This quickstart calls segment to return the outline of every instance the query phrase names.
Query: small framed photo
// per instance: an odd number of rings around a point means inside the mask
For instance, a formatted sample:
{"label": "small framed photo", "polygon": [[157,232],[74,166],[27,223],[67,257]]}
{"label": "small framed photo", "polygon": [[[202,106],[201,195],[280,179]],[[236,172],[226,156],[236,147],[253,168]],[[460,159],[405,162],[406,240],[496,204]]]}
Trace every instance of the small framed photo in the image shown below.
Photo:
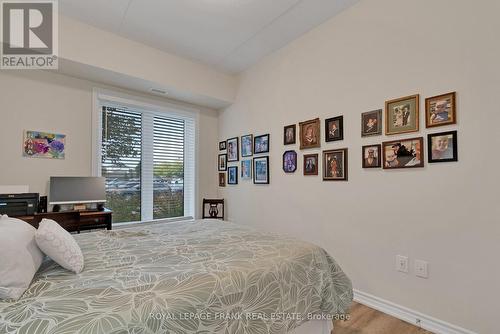
{"label": "small framed photo", "polygon": [[232,167],[228,167],[228,180],[227,184],[230,185],[237,185],[238,183],[238,167],[236,166],[230,166]]}
{"label": "small framed photo", "polygon": [[227,140],[227,161],[230,162],[239,161],[239,150],[238,137],[236,137]]}
{"label": "small framed photo", "polygon": [[416,132],[419,130],[419,94],[414,95],[388,101],[385,104],[385,121],[386,125],[385,130],[386,135],[392,135],[405,133]]}
{"label": "small framed photo", "polygon": [[226,141],[221,141],[223,142],[219,142],[219,150],[221,151],[226,150]]}
{"label": "small framed photo", "polygon": [[249,157],[253,155],[253,135],[246,135],[241,137],[241,156],[244,157]]}
{"label": "small framed photo", "polygon": [[284,129],[284,145],[288,145],[295,144],[296,142],[296,126],[294,123],[293,125],[285,126]]}
{"label": "small framed photo", "polygon": [[362,112],[361,119],[361,136],[363,137],[381,135],[382,133],[382,109],[372,111],[363,113]]}
{"label": "small framed photo", "polygon": [[244,180],[250,180],[252,177],[252,160],[250,159],[246,160],[242,160],[241,163],[241,179]]}
{"label": "small framed photo", "polygon": [[347,147],[342,149],[337,149],[333,150],[323,151],[323,181],[348,181],[348,151]]}
{"label": "small framed photo", "polygon": [[316,119],[303,122],[299,123],[300,135],[300,149],[316,148],[320,146],[320,119],[316,117]]}
{"label": "small framed photo", "polygon": [[254,153],[256,154],[267,153],[269,152],[270,138],[269,140],[270,135],[268,134],[264,134],[266,135],[256,136],[254,139]]}
{"label": "small framed photo", "polygon": [[452,124],[456,124],[456,92],[453,92],[445,94],[428,98],[426,98],[426,128],[448,125]]}
{"label": "small framed photo", "polygon": [[449,131],[440,133],[428,134],[428,163],[449,162],[458,161],[457,131]]}
{"label": "small framed photo", "polygon": [[303,158],[303,174],[306,175],[318,175],[319,154],[305,154]]}
{"label": "small framed photo", "polygon": [[365,168],[380,168],[381,166],[381,147],[380,143],[375,145],[371,145],[363,146],[362,149],[362,167]]}
{"label": "small framed photo", "polygon": [[219,173],[219,187],[225,187],[226,185],[226,173]]}
{"label": "small framed photo", "polygon": [[424,167],[424,161],[422,153],[423,151],[423,137],[384,142],[382,145],[383,161],[383,168],[386,169],[409,168]]}
{"label": "small framed photo", "polygon": [[218,159],[218,171],[226,171],[227,169],[227,154],[219,154]]}
{"label": "small framed photo", "polygon": [[254,184],[269,184],[269,158],[270,157],[267,156],[263,157],[257,157],[253,159],[253,166],[254,168],[253,173],[254,171],[253,180]]}
{"label": "small framed photo", "polygon": [[296,171],[297,167],[297,155],[296,151],[292,150],[288,151],[286,151],[283,155],[283,169],[285,173],[293,173]]}
{"label": "small framed photo", "polygon": [[326,119],[325,122],[325,138],[326,142],[329,142],[343,140],[344,137],[343,132],[343,116],[333,117],[335,118]]}

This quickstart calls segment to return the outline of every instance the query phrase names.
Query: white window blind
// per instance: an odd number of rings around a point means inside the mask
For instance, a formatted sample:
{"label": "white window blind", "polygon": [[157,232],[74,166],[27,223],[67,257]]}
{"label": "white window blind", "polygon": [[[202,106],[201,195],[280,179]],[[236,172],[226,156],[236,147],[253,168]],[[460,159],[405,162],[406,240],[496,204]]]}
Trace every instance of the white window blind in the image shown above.
{"label": "white window blind", "polygon": [[102,109],[101,174],[107,178],[107,206],[114,211],[114,222],[147,221],[158,219],[187,216],[194,216],[195,146],[195,118],[153,111],[106,105]]}

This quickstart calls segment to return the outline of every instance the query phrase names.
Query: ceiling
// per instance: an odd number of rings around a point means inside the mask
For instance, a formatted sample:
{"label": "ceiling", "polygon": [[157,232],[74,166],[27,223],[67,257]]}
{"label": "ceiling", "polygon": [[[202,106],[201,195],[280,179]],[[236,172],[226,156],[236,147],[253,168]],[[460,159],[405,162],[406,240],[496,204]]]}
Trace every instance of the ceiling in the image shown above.
{"label": "ceiling", "polygon": [[227,72],[238,73],[253,65],[266,55],[284,46],[304,33],[357,2],[359,0],[84,0],[58,0],[61,14],[164,51],[205,63]]}

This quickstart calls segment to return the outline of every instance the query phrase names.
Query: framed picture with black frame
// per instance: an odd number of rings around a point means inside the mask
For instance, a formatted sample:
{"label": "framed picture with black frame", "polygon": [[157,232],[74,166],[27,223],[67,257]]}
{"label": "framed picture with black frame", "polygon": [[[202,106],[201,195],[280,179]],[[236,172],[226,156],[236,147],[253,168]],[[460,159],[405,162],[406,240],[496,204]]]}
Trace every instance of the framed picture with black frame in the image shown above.
{"label": "framed picture with black frame", "polygon": [[450,162],[458,161],[458,148],[457,131],[449,131],[438,133],[428,134],[428,163]]}
{"label": "framed picture with black frame", "polygon": [[284,145],[288,145],[295,144],[296,142],[296,126],[297,125],[293,124],[284,127]]}
{"label": "framed picture with black frame", "polygon": [[227,154],[219,154],[218,159],[218,171],[226,171],[227,169]]}
{"label": "framed picture with black frame", "polygon": [[239,161],[239,139],[240,138],[236,137],[227,140],[227,160],[228,162],[232,162]]}
{"label": "framed picture with black frame", "polygon": [[263,157],[255,157],[253,160],[253,180],[254,184],[269,184],[270,182],[269,169],[269,159],[268,155]]}
{"label": "framed picture with black frame", "polygon": [[227,184],[230,185],[237,185],[238,183],[238,167],[236,166],[230,166],[232,167],[228,167],[227,178]]}
{"label": "framed picture with black frame", "polygon": [[256,136],[254,138],[254,154],[258,154],[267,153],[269,152],[270,141],[270,137],[269,133],[264,135]]}
{"label": "framed picture with black frame", "polygon": [[344,136],[343,129],[343,116],[340,116],[331,118],[325,120],[325,138],[326,142],[338,141],[343,140]]}

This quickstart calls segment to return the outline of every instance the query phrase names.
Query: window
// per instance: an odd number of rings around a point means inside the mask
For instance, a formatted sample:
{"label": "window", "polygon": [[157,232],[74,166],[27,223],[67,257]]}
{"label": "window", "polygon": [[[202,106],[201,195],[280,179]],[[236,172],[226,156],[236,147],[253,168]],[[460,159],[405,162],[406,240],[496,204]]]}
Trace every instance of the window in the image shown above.
{"label": "window", "polygon": [[97,140],[97,158],[96,173],[106,177],[107,207],[113,210],[113,223],[141,221],[188,216],[194,216],[194,164],[195,120],[193,116],[175,112],[155,111],[152,105],[147,110],[142,106],[119,105],[117,102],[102,100],[100,104],[99,126],[100,130]]}

